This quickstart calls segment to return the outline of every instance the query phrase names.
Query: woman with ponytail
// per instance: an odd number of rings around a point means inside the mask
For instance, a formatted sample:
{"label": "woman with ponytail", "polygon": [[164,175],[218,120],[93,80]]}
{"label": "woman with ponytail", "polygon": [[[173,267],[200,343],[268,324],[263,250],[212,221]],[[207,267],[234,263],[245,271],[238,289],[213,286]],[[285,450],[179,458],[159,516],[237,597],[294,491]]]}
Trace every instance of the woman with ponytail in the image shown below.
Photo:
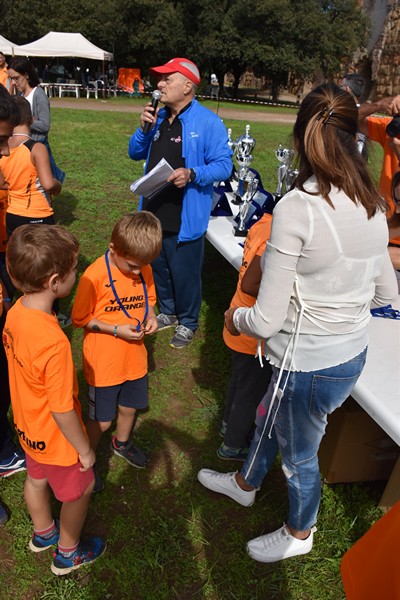
{"label": "woman with ponytail", "polygon": [[375,306],[387,305],[397,295],[397,286],[387,248],[388,236],[384,202],[378,194],[356,145],[357,109],[353,98],[335,85],[325,84],[312,91],[302,102],[294,128],[294,141],[299,159],[299,173],[294,187],[275,207],[270,240],[261,261],[262,275],[257,301],[252,308],[231,308],[225,314],[225,325],[232,334],[244,333],[263,340],[264,353],[272,366],[273,374],[269,388],[257,411],[256,430],[248,457],[240,473],[221,474],[207,469],[199,471],[198,479],[207,488],[225,494],[246,507],[252,504],[263,480],[279,452],[289,491],[289,512],[287,523],[277,530],[247,542],[247,549],[251,557],[262,562],[273,562],[310,552],[320,503],[321,483],[317,453],[325,430],[328,415],[341,405],[350,394],[363,368],[366,357],[371,303]]}

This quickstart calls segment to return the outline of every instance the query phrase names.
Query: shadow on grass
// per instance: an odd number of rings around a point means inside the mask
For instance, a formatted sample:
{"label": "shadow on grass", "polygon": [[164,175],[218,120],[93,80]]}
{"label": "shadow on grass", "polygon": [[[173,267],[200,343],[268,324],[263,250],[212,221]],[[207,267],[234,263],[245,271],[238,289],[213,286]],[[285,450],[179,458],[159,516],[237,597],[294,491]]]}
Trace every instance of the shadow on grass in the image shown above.
{"label": "shadow on grass", "polygon": [[76,196],[68,192],[61,192],[60,196],[53,196],[53,208],[55,212],[56,223],[62,226],[67,227],[73,223],[76,219],[75,215],[75,211],[78,204],[78,200]]}
{"label": "shadow on grass", "polygon": [[[275,568],[279,573],[279,586],[264,579],[265,571],[247,557],[244,549],[249,533],[258,528],[254,522],[261,507],[246,509],[229,500],[206,491],[196,481],[196,473],[204,461],[210,462],[210,438],[200,440],[178,427],[169,426],[161,421],[147,418],[140,426],[136,436],[137,443],[143,447],[150,445],[152,461],[146,470],[136,470],[117,457],[109,455],[104,459],[110,463],[105,492],[95,496],[90,508],[85,530],[91,533],[104,536],[109,544],[106,557],[94,566],[95,580],[87,583],[88,597],[99,598],[99,579],[112,597],[134,598],[140,600],[206,598],[265,599],[272,598],[285,599],[289,597],[279,593],[286,570],[281,567]],[[272,473],[272,479],[280,480],[280,471]],[[118,590],[114,597],[112,590]]]}

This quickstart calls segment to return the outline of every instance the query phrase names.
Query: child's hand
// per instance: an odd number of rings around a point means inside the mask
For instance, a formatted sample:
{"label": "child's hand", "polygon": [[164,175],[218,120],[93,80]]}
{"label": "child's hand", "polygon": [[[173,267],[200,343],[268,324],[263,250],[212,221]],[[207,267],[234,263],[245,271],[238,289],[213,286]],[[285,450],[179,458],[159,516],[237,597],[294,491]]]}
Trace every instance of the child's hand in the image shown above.
{"label": "child's hand", "polygon": [[156,315],[152,315],[147,318],[146,324],[144,328],[144,332],[146,335],[150,335],[154,333],[158,330],[158,323]]}
{"label": "child's hand", "polygon": [[81,472],[84,472],[90,469],[95,464],[96,458],[94,450],[90,447],[88,451],[84,454],[78,454],[80,462],[81,462],[82,466],[80,469]]}
{"label": "child's hand", "polygon": [[240,333],[235,327],[233,321],[233,315],[236,309],[234,306],[233,308],[229,308],[224,314],[225,322],[225,326],[231,335],[238,336],[240,335]]}
{"label": "child's hand", "polygon": [[128,342],[139,340],[144,337],[144,330],[136,331],[135,325],[128,324],[123,325],[118,325],[116,337]]}

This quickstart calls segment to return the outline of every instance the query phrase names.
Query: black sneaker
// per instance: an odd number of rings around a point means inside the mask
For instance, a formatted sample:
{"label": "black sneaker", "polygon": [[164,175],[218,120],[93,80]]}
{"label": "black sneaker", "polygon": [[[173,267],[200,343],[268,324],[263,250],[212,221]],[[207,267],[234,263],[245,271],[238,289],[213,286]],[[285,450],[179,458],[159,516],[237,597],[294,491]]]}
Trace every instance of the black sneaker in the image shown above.
{"label": "black sneaker", "polygon": [[143,450],[137,447],[129,440],[126,445],[117,448],[115,444],[116,436],[112,436],[111,448],[114,453],[118,456],[124,459],[132,466],[139,468],[145,468],[150,460]]}
{"label": "black sneaker", "polygon": [[172,327],[176,327],[179,323],[178,318],[174,315],[169,315],[162,313],[160,313],[157,317],[158,326],[158,330],[166,329],[167,328]]}
{"label": "black sneaker", "polygon": [[177,349],[181,349],[185,347],[190,344],[194,336],[194,332],[190,329],[182,325],[178,325],[176,328],[175,334],[170,342],[170,346]]}
{"label": "black sneaker", "polygon": [[247,458],[249,450],[249,448],[234,448],[226,446],[223,442],[217,450],[217,456],[224,460],[229,460],[240,461],[244,462]]}
{"label": "black sneaker", "polygon": [[13,455],[6,459],[0,461],[0,477],[7,477],[18,472],[26,470],[26,466],[25,455],[22,450],[19,450],[15,452],[14,451]]}
{"label": "black sneaker", "polygon": [[106,544],[102,538],[96,537],[92,537],[81,541],[72,556],[67,558],[61,555],[57,549],[53,555],[53,561],[51,567],[51,571],[56,575],[66,575],[86,564],[93,562],[105,552]]}

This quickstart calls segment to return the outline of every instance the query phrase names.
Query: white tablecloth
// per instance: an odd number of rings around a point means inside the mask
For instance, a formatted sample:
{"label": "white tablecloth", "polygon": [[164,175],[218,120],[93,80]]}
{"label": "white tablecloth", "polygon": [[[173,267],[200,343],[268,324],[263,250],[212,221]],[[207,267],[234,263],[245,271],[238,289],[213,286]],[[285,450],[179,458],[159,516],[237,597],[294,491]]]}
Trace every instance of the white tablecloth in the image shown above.
{"label": "white tablecloth", "polygon": [[[353,397],[364,409],[386,432],[396,443],[400,446],[400,320],[396,320],[373,317],[370,322],[369,329],[370,340],[366,365],[352,393]],[[242,259],[243,247],[239,244],[243,243],[244,238],[238,238],[233,235],[234,222],[232,217],[211,217],[206,237],[215,248],[239,271]],[[400,295],[394,306],[400,310]],[[233,211],[237,213],[237,207],[232,207]]]}

